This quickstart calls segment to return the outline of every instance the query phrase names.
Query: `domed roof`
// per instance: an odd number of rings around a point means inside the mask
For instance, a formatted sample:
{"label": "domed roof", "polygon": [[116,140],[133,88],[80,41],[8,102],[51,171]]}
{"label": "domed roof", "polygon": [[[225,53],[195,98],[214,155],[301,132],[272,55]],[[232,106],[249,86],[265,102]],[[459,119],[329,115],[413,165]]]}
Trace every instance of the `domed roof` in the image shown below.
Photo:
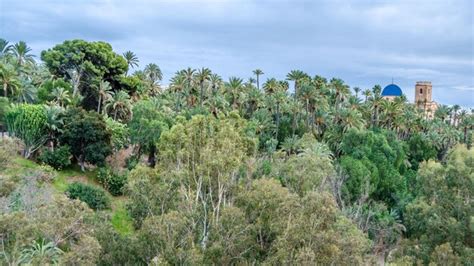
{"label": "domed roof", "polygon": [[390,84],[384,88],[382,92],[382,96],[402,96],[402,91],[400,87],[394,84]]}

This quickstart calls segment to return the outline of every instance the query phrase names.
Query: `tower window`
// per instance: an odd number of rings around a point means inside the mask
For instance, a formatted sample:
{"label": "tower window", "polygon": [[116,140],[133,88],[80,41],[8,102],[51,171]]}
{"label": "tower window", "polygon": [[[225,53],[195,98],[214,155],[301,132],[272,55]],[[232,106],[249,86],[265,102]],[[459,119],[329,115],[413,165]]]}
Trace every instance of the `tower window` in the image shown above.
{"label": "tower window", "polygon": [[420,94],[423,94],[423,89],[420,89]]}

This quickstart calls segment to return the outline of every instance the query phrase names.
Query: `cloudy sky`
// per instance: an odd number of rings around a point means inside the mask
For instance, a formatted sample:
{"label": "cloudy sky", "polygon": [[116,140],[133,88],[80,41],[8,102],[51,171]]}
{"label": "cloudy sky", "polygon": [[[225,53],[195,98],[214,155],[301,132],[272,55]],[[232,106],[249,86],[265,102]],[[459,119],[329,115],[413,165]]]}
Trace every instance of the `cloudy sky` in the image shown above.
{"label": "cloudy sky", "polygon": [[36,1],[0,0],[0,36],[12,42],[24,40],[32,47],[35,54],[67,39],[100,40],[109,42],[118,53],[131,49],[139,56],[141,66],[151,62],[157,63],[162,69],[166,83],[173,73],[185,67],[208,67],[226,78],[230,76],[250,77],[252,69],[261,68],[265,73],[264,78],[274,77],[282,79],[291,69],[300,69],[312,75],[319,74],[328,78],[339,77],[353,87],[370,88],[377,84],[384,86],[394,81],[413,102],[415,82],[421,80],[433,81],[433,99],[444,104],[458,104],[468,107],[474,107],[474,8],[472,0],[418,0],[382,0],[326,1],[318,0],[165,0],[159,1],[79,0],[73,1],[51,0]]}

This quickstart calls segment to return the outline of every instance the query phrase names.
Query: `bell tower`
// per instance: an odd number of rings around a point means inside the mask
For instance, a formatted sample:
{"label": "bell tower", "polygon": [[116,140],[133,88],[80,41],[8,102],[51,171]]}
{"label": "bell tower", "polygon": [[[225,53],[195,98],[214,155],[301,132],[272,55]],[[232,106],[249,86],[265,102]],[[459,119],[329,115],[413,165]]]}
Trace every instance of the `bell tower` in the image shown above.
{"label": "bell tower", "polygon": [[415,105],[425,113],[425,117],[428,119],[432,119],[437,108],[437,103],[432,100],[432,86],[431,82],[427,81],[417,81],[415,87]]}
{"label": "bell tower", "polygon": [[421,105],[425,103],[431,103],[432,101],[432,86],[431,82],[427,81],[418,81],[415,86],[415,102],[417,105]]}

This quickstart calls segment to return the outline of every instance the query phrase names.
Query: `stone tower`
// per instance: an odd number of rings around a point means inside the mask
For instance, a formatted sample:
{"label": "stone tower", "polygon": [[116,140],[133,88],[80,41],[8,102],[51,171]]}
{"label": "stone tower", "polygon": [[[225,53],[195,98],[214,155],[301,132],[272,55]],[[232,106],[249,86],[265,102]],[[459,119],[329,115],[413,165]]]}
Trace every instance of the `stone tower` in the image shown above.
{"label": "stone tower", "polygon": [[415,86],[415,103],[418,108],[424,111],[425,114],[427,119],[432,119],[437,108],[437,103],[432,100],[432,86],[431,82],[427,81],[418,81]]}
{"label": "stone tower", "polygon": [[432,102],[432,86],[431,82],[425,81],[420,81],[416,83],[415,88],[415,102],[417,105],[421,103],[428,102]]}

